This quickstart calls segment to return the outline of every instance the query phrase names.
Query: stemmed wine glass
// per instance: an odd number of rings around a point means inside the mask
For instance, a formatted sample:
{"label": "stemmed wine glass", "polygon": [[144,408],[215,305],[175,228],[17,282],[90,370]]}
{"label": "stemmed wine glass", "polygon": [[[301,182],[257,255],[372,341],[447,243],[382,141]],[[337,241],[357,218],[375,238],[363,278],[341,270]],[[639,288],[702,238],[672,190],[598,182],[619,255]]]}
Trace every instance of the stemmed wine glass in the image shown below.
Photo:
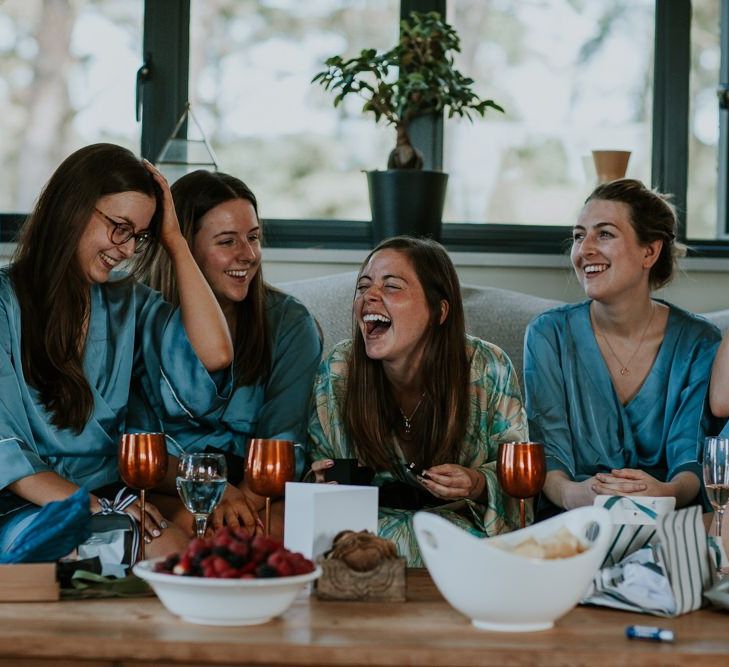
{"label": "stemmed wine glass", "polygon": [[283,495],[286,482],[295,479],[295,466],[294,443],[288,440],[264,439],[251,439],[248,446],[245,476],[245,483],[252,492],[265,497],[265,509],[264,530],[267,537],[270,533],[271,498]]}
{"label": "stemmed wine glass", "polygon": [[185,506],[194,516],[196,535],[199,539],[204,537],[209,516],[222,499],[225,491],[227,479],[227,467],[225,458],[223,454],[206,453],[186,453],[181,456],[179,460],[176,482],[178,492]]}
{"label": "stemmed wine glass", "polygon": [[520,521],[522,529],[526,526],[525,505],[525,499],[537,495],[543,487],[546,475],[546,466],[543,444],[534,442],[510,442],[500,444],[498,449],[497,470],[497,476],[503,492],[514,498],[518,498],[520,502]]}
{"label": "stemmed wine glass", "polygon": [[118,456],[118,464],[121,477],[125,484],[131,488],[140,490],[141,522],[140,561],[145,559],[145,527],[146,505],[145,491],[158,485],[165,477],[168,465],[168,457],[164,433],[126,433],[122,435]]}
{"label": "stemmed wine glass", "polygon": [[704,442],[702,466],[704,482],[708,498],[715,511],[716,521],[716,536],[721,538],[722,521],[726,506],[729,501],[729,438],[719,437],[707,437]]}

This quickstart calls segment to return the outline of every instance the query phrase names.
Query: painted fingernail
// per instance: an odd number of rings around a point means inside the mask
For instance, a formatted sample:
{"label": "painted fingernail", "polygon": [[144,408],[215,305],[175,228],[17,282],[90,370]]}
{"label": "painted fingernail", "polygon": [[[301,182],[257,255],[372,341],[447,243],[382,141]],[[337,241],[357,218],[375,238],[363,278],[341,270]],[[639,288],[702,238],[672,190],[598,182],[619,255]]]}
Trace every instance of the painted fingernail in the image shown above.
{"label": "painted fingernail", "polygon": [[168,527],[168,523],[164,520],[160,522],[160,527],[161,529],[165,529]]}
{"label": "painted fingernail", "polygon": [[155,537],[159,537],[161,534],[160,530],[156,529],[155,528],[152,532],[152,535]]}
{"label": "painted fingernail", "polygon": [[147,544],[151,543],[152,539],[150,536],[146,535],[145,534],[144,540]]}
{"label": "painted fingernail", "polygon": [[332,467],[334,465],[334,461],[332,460],[327,460],[326,462],[325,460],[324,466],[328,468]]}

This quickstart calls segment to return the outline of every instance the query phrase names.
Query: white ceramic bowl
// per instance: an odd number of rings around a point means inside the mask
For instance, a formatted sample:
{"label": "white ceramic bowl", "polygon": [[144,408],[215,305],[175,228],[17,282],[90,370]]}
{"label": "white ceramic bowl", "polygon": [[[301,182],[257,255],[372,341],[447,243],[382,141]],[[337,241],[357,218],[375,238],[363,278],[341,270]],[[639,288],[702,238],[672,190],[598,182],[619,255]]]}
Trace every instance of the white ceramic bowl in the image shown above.
{"label": "white ceramic bowl", "polygon": [[141,561],[133,567],[134,574],[148,582],[164,606],[172,613],[191,623],[214,625],[251,625],[264,623],[285,612],[305,585],[321,576],[321,568],[304,575],[258,579],[222,579],[184,576],[154,572],[154,565],[161,559]]}
{"label": "white ceramic bowl", "polygon": [[[549,629],[559,617],[576,605],[585,592],[604,558],[610,543],[612,529],[609,512],[600,507],[583,507],[565,513],[527,528],[488,539],[477,538],[433,513],[419,512],[414,517],[415,534],[425,563],[438,589],[451,605],[472,620],[473,625],[482,629],[509,632],[521,632]],[[531,558],[508,552],[495,546],[497,541],[515,546],[530,537],[543,539],[555,533],[564,526],[590,548],[580,554],[569,558],[550,560]],[[587,536],[590,527],[596,535],[593,540]]]}

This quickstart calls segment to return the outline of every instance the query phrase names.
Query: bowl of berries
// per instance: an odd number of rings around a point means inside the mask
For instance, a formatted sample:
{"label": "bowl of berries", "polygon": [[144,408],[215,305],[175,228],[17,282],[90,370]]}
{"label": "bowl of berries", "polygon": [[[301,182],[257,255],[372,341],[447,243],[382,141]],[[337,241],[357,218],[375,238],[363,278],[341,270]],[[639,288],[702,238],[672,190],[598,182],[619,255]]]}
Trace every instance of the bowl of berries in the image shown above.
{"label": "bowl of berries", "polygon": [[183,552],[165,558],[143,561],[134,566],[134,574],[148,582],[165,607],[172,613],[191,623],[214,625],[251,625],[264,623],[285,612],[305,586],[320,576],[322,570],[302,555],[285,549],[280,541],[259,535],[255,536],[242,529],[221,528],[212,537],[193,539]]}

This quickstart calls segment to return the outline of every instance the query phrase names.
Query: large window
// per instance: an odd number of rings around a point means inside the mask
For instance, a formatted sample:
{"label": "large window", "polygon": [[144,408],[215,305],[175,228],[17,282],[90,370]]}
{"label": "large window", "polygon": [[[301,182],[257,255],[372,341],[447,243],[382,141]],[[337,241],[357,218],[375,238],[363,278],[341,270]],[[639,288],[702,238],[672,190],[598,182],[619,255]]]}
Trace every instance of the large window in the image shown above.
{"label": "large window", "polygon": [[451,0],[448,4],[448,18],[461,37],[462,51],[456,64],[475,80],[478,92],[501,103],[507,113],[491,113],[471,124],[459,121],[446,122],[444,145],[445,169],[449,174],[446,220],[455,221],[571,225],[580,203],[595,184],[595,172],[591,156],[592,149],[631,150],[628,175],[650,181],[652,93],[655,9],[653,0],[596,0],[581,4],[568,0],[522,0],[511,2],[485,2],[481,0]]}
{"label": "large window", "polygon": [[705,239],[715,238],[717,233],[717,195],[719,128],[719,107],[716,93],[721,59],[720,26],[720,3],[715,0],[692,0],[690,93],[688,184],[686,221],[688,238]]}
{"label": "large window", "polygon": [[335,54],[356,55],[363,47],[390,48],[397,38],[399,10],[398,0],[320,0],[315,3],[292,0],[192,0],[190,32],[190,97],[192,106],[208,135],[222,169],[243,178],[257,194],[265,217],[367,220],[370,216],[366,182],[361,170],[383,168],[394,134],[361,113],[362,102],[351,98],[342,108],[334,109],[332,96],[310,82],[315,73],[323,69],[324,59]]}
{"label": "large window", "polygon": [[[443,241],[452,249],[557,253],[582,199],[594,183],[591,149],[628,149],[632,154],[627,173],[673,193],[682,217],[682,236],[703,252],[729,255],[727,210],[728,110],[718,110],[717,85],[729,86],[729,0],[318,0],[304,3],[294,0],[4,0],[0,1],[0,157],[5,167],[0,187],[0,211],[27,212],[51,169],[74,148],[96,141],[115,141],[155,158],[188,99],[218,155],[220,168],[244,178],[260,196],[270,242],[280,245],[367,247],[369,210],[363,170],[383,168],[394,139],[392,128],[376,125],[355,99],[334,110],[331,96],[309,82],[326,57],[336,53],[353,54],[366,45],[385,49],[396,40],[399,18],[414,9],[441,10],[461,34],[463,50],[456,64],[475,79],[478,92],[504,105],[506,115],[491,112],[472,123],[431,118],[420,123],[416,140],[433,166],[450,172]],[[142,124],[135,123],[135,74],[142,61],[147,62]],[[2,238],[10,218],[0,214]]]}
{"label": "large window", "polygon": [[0,181],[0,211],[26,212],[30,209],[42,186],[58,163],[73,150],[93,142],[108,141],[120,144],[138,152],[140,144],[140,128],[134,118],[134,76],[140,60],[144,0],[32,0],[4,0],[0,5],[0,96],[0,162],[3,166],[3,177]]}

